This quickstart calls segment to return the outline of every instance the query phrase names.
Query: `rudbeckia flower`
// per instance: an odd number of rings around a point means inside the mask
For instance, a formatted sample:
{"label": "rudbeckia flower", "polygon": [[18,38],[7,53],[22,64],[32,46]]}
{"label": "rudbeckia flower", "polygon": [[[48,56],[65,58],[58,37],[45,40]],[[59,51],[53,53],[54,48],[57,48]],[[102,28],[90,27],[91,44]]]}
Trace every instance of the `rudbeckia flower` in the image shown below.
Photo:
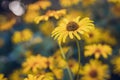
{"label": "rudbeckia flower", "polygon": [[3,74],[0,74],[0,80],[7,80],[7,79],[6,77],[5,79]]}
{"label": "rudbeckia flower", "polygon": [[80,73],[82,76],[80,80],[101,80],[108,79],[110,77],[108,71],[108,65],[104,64],[103,65],[100,61],[96,60],[90,60],[90,63],[85,64],[85,66],[83,66],[82,71],[81,69]]}
{"label": "rudbeckia flower", "polygon": [[28,78],[23,79],[26,80],[54,80],[54,75],[52,73],[48,72],[49,73],[39,74],[41,75],[37,74],[39,75],[34,75],[30,74],[29,73]]}
{"label": "rudbeckia flower", "polygon": [[38,70],[42,70],[47,68],[47,63],[46,65],[47,59],[47,58],[40,55],[36,55],[38,56],[31,56],[27,58],[25,62],[24,61],[22,65],[23,69],[23,72],[26,73],[31,72],[36,73],[40,71]]}
{"label": "rudbeckia flower", "polygon": [[115,73],[120,75],[120,56],[116,56],[118,57],[114,57],[112,60],[112,63],[114,67],[114,71]]}
{"label": "rudbeckia flower", "polygon": [[63,43],[61,42],[65,43],[67,38],[69,37],[70,39],[74,39],[75,38],[79,40],[81,40],[81,36],[85,35],[88,36],[88,33],[94,29],[94,25],[92,20],[91,20],[87,17],[86,17],[82,19],[81,18],[79,15],[78,17],[72,20],[70,20],[65,18],[57,25],[59,26],[55,28],[52,33],[52,37],[54,37],[54,39],[57,39],[59,44]]}
{"label": "rudbeckia flower", "polygon": [[102,57],[107,58],[109,54],[110,56],[112,53],[112,49],[109,45],[95,44],[94,44],[92,45],[85,46],[85,51],[84,55],[87,56],[89,56],[94,55],[96,59],[100,58],[100,56],[104,56]]}
{"label": "rudbeckia flower", "polygon": [[47,11],[45,15],[37,16],[34,21],[38,24],[40,21],[46,21],[51,17],[55,17],[53,18],[58,19],[62,16],[66,14],[66,10],[64,9],[60,9],[62,10],[56,10],[58,11],[52,10]]}
{"label": "rudbeckia flower", "polygon": [[59,0],[61,6],[64,7],[68,7],[78,4],[80,1],[81,0]]}

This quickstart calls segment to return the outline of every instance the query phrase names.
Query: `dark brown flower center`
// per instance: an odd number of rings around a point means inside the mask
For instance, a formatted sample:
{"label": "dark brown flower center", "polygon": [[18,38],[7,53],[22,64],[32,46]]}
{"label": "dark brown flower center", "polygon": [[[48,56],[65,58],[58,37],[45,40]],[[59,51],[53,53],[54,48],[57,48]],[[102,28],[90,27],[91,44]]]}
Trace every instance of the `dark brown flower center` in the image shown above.
{"label": "dark brown flower center", "polygon": [[89,33],[89,37],[92,38],[94,35],[91,33]]}
{"label": "dark brown flower center", "polygon": [[95,78],[99,75],[98,74],[96,70],[91,70],[89,74],[91,76],[89,77]]}
{"label": "dark brown flower center", "polygon": [[79,25],[75,22],[72,21],[68,23],[67,26],[67,30],[70,31],[74,31],[78,29]]}
{"label": "dark brown flower center", "polygon": [[100,49],[96,49],[95,53],[96,52],[97,53],[101,53],[101,50]]}

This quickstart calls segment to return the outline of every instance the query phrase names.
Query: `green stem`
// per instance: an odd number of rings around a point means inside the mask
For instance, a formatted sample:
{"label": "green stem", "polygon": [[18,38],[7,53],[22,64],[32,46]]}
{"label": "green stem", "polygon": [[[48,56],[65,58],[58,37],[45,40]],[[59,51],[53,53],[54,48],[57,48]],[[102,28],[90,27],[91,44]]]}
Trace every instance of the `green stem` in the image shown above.
{"label": "green stem", "polygon": [[78,61],[79,65],[77,75],[77,80],[79,80],[79,76],[80,66],[80,48],[79,41],[77,39],[76,42],[78,50]]}
{"label": "green stem", "polygon": [[[67,62],[66,58],[61,45],[59,43],[59,49],[60,47],[61,54],[64,60]],[[70,69],[68,65],[68,62],[66,68],[67,68],[68,74],[70,78],[70,80],[74,80],[73,79]]]}

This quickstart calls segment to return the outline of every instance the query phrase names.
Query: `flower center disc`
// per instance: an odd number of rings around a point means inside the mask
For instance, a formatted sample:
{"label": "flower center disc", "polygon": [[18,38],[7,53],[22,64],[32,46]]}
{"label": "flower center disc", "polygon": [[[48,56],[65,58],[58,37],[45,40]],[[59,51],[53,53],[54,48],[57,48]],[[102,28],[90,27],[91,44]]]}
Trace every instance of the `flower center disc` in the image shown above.
{"label": "flower center disc", "polygon": [[90,71],[89,75],[91,76],[89,77],[95,78],[99,75],[98,74],[96,70],[92,70],[93,71]]}
{"label": "flower center disc", "polygon": [[75,22],[72,21],[68,23],[67,26],[67,30],[70,31],[74,31],[78,29],[79,25]]}

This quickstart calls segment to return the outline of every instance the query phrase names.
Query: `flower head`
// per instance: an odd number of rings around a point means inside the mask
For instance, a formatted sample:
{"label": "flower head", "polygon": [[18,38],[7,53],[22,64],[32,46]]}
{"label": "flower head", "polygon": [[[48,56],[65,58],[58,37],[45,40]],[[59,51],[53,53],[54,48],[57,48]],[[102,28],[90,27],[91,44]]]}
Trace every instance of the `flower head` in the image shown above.
{"label": "flower head", "polygon": [[120,75],[120,56],[116,56],[118,57],[114,57],[112,60],[112,63],[114,67],[114,71],[115,73]]}
{"label": "flower head", "polygon": [[79,0],[59,0],[61,6],[63,7],[67,7],[75,5],[79,3],[81,1]]}
{"label": "flower head", "polygon": [[108,0],[108,2],[115,3],[116,4],[120,4],[120,0]]}
{"label": "flower head", "polygon": [[26,73],[31,72],[36,73],[40,70],[46,69],[47,67],[46,61],[47,63],[47,58],[40,55],[36,55],[38,56],[31,56],[27,58],[25,62],[24,61],[22,65],[23,67],[23,72]]}
{"label": "flower head", "polygon": [[27,29],[22,30],[24,31],[17,31],[13,34],[12,39],[13,43],[25,42],[30,40],[31,39],[33,34],[31,30]]}
{"label": "flower head", "polygon": [[84,52],[85,56],[90,56],[94,54],[96,56],[94,57],[98,59],[101,55],[105,58],[109,57],[106,55],[111,55],[112,51],[112,48],[108,45],[96,44],[91,45],[85,46],[85,54]]}
{"label": "flower head", "polygon": [[120,8],[120,2],[119,5],[116,5],[112,6],[111,10],[113,14],[117,17],[120,17],[120,10],[119,12]]}
{"label": "flower head", "polygon": [[94,4],[96,0],[82,0],[83,7],[84,5],[85,7],[90,5]]}
{"label": "flower head", "polygon": [[71,70],[73,74],[77,74],[78,73],[79,63],[73,59],[71,59],[68,61],[68,65]]}
{"label": "flower head", "polygon": [[14,73],[10,74],[9,79],[12,80],[23,80],[24,79],[26,74],[23,74],[22,70],[20,69],[14,71],[12,72]]}
{"label": "flower head", "polygon": [[0,80],[7,80],[7,79],[6,77],[5,79],[3,74],[0,74]]}
{"label": "flower head", "polygon": [[0,31],[5,31],[11,29],[16,22],[16,18],[15,20],[14,18],[10,20],[6,20],[0,19],[1,20],[0,25]]}
{"label": "flower head", "polygon": [[47,73],[36,75],[29,74],[28,77],[28,78],[23,79],[26,80],[54,80],[54,75],[53,74],[48,72],[49,73]]}
{"label": "flower head", "polygon": [[108,73],[108,66],[104,64],[103,65],[100,61],[96,60],[90,60],[90,63],[85,64],[85,66],[83,66],[82,71],[81,69],[80,73],[82,76],[81,80],[101,80],[108,79],[110,77]]}
{"label": "flower head", "polygon": [[56,10],[58,11],[52,10],[47,11],[47,13],[45,15],[37,16],[34,21],[38,24],[40,21],[46,21],[51,17],[55,17],[53,18],[58,19],[62,16],[66,14],[66,10],[64,9],[60,9],[62,10]]}
{"label": "flower head", "polygon": [[96,43],[101,41],[101,29],[99,29],[95,28],[93,31],[88,33],[89,37],[86,37],[84,38],[85,42],[89,44],[90,43]]}
{"label": "flower head", "polygon": [[57,39],[59,44],[63,43],[61,42],[65,43],[67,38],[69,37],[71,39],[78,38],[76,39],[81,40],[81,36],[83,35],[87,35],[88,37],[88,32],[92,31],[94,28],[94,26],[93,21],[88,18],[88,17],[81,19],[80,16],[72,20],[69,20],[65,18],[59,23],[58,27],[55,28],[52,33],[52,37],[54,37],[54,39]]}

